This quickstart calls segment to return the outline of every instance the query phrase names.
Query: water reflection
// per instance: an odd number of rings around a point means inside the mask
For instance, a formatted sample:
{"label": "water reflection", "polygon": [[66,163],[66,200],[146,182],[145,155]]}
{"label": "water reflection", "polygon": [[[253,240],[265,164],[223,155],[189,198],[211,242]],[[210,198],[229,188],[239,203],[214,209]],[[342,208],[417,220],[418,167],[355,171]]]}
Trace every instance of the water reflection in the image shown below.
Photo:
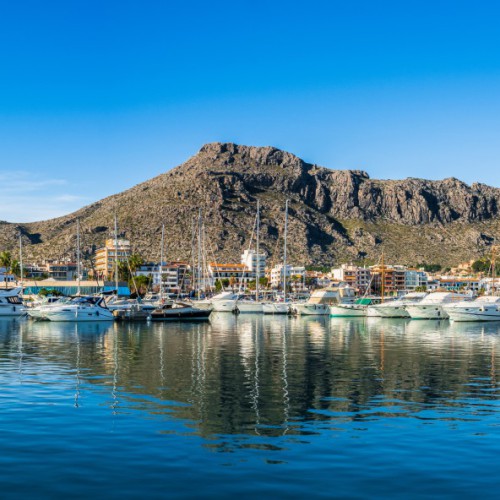
{"label": "water reflection", "polygon": [[[306,435],[311,432],[309,422],[333,421],[337,423],[395,417],[429,418],[428,411],[434,409],[434,419],[448,418],[457,406],[480,406],[496,399],[500,324],[453,324],[441,321],[388,320],[373,318],[295,318],[242,315],[237,317],[222,314],[215,316],[209,324],[65,324],[12,320],[0,320],[0,358],[2,362],[2,379],[15,369],[20,379],[30,378],[44,384],[72,377],[70,393],[75,408],[86,406],[85,391],[107,390],[110,412],[115,415],[133,410],[186,421],[196,433],[207,437],[232,434],[261,436]],[[468,418],[467,414],[453,418]]]}

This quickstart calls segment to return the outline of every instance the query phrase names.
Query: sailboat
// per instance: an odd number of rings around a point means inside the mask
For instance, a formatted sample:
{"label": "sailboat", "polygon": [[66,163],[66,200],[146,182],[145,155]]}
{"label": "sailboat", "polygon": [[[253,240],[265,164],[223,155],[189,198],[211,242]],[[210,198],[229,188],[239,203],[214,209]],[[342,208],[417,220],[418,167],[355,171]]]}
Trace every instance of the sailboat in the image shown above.
{"label": "sailboat", "polygon": [[239,299],[236,304],[238,312],[243,313],[250,313],[263,314],[263,304],[259,300],[259,291],[260,269],[260,203],[258,199],[257,202],[256,227],[256,257],[255,262],[256,284],[254,300],[246,299]]}
{"label": "sailboat", "polygon": [[[47,306],[43,313],[43,318],[53,321],[62,322],[76,322],[99,321],[114,321],[113,313],[107,308],[104,298],[93,296],[84,297],[80,296],[80,273],[81,269],[80,244],[80,230],[79,221],[77,221],[77,284],[77,296],[70,301]],[[116,234],[116,217],[115,219],[115,236]],[[117,254],[116,248],[114,253]]]}
{"label": "sailboat", "polygon": [[194,305],[170,300],[164,302],[163,295],[163,274],[164,252],[164,224],[162,227],[162,234],[160,258],[160,264],[159,268],[160,272],[160,305],[150,313],[150,317],[151,321],[182,320],[208,320],[211,313],[211,309],[203,309],[199,308]]}
{"label": "sailboat", "polygon": [[286,300],[286,291],[287,257],[287,241],[288,219],[288,200],[286,200],[285,205],[285,213],[284,236],[283,269],[283,277],[282,281],[283,285],[283,302],[275,301],[269,301],[263,303],[263,310],[264,314],[288,314],[290,307]]}
{"label": "sailboat", "polygon": [[[223,291],[209,298],[201,299],[201,290],[205,287],[206,283],[203,273],[205,260],[204,255],[204,243],[202,214],[201,209],[199,211],[197,225],[198,252],[197,263],[193,254],[193,265],[192,263],[194,281],[193,286],[193,291],[197,290],[197,298],[189,301],[192,306],[198,309],[208,310],[216,312],[228,312],[233,313],[236,308],[236,304],[238,296],[234,292],[228,291]],[[193,235],[193,244],[194,242],[194,233]]]}

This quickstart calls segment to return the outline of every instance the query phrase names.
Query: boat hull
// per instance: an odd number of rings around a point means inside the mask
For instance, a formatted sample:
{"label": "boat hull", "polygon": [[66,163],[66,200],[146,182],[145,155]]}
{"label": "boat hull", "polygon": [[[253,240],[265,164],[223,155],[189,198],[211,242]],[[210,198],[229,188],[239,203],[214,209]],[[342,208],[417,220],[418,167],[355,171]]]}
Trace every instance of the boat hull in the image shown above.
{"label": "boat hull", "polygon": [[152,312],[150,317],[151,321],[207,321],[212,311],[210,310],[206,310],[190,308],[177,308],[180,310],[176,311],[176,307],[171,309],[161,310]]}
{"label": "boat hull", "polygon": [[243,302],[239,301],[238,303],[237,301],[236,307],[239,313],[247,313],[262,314],[263,312],[263,306],[261,303],[248,301],[250,302]]}
{"label": "boat hull", "polygon": [[281,314],[285,315],[289,313],[289,304],[285,303],[265,303],[262,305],[263,309],[263,313],[266,314]]}
{"label": "boat hull", "polygon": [[431,319],[435,320],[438,319],[448,319],[449,317],[443,307],[439,305],[410,305],[406,307],[406,309],[411,319],[423,319],[427,320]]}
{"label": "boat hull", "polygon": [[338,305],[334,306],[329,306],[330,317],[366,317],[366,307],[356,307],[356,305]]}
{"label": "boat hull", "polygon": [[2,305],[2,307],[0,307],[0,317],[17,317],[22,316],[26,314],[26,309],[24,306],[20,305]]}
{"label": "boat hull", "polygon": [[411,317],[404,306],[386,306],[382,307],[372,306],[368,306],[366,316],[369,317],[396,318],[408,318]]}
{"label": "boat hull", "polygon": [[83,312],[67,311],[60,311],[56,312],[50,312],[45,315],[45,318],[51,321],[56,322],[93,322],[114,321],[114,317],[110,311],[104,313],[100,311]]}
{"label": "boat hull", "polygon": [[301,315],[330,315],[330,310],[328,304],[310,304],[304,303],[302,304],[293,304],[292,308],[296,314]]}
{"label": "boat hull", "polygon": [[451,321],[458,322],[477,322],[500,321],[500,310],[496,308],[466,307],[468,308],[451,308],[447,309],[447,313]]}

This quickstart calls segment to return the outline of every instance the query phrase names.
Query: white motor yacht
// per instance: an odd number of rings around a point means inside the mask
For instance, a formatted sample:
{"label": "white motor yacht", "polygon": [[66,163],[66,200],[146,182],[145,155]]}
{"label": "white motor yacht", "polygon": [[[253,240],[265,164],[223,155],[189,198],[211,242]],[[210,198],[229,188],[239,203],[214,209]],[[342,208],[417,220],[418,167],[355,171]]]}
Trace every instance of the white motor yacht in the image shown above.
{"label": "white motor yacht", "polygon": [[465,301],[452,304],[447,304],[443,306],[450,320],[458,322],[485,321],[500,321],[500,296],[482,296],[473,301]]}
{"label": "white motor yacht", "polygon": [[52,308],[59,307],[63,304],[67,303],[71,300],[64,297],[47,297],[39,303],[27,308],[27,312],[30,317],[36,319],[46,319],[45,316],[46,312],[50,311]]}
{"label": "white motor yacht", "polygon": [[407,305],[406,310],[412,319],[448,319],[449,317],[443,306],[463,301],[470,297],[469,295],[453,292],[434,292],[431,293],[418,303]]}
{"label": "white motor yacht", "polygon": [[406,310],[406,306],[416,304],[422,301],[429,293],[423,292],[411,292],[398,299],[388,301],[381,303],[368,306],[366,313],[367,317],[401,318],[409,318],[410,316]]}
{"label": "white motor yacht", "polygon": [[113,313],[107,308],[102,297],[92,296],[88,297],[78,297],[73,299],[69,302],[58,307],[54,306],[50,310],[45,312],[45,318],[51,321],[79,322],[92,321],[114,321]]}
{"label": "white motor yacht", "polygon": [[353,288],[348,285],[342,284],[340,286],[330,287],[313,291],[313,292],[307,301],[303,302],[296,302],[291,305],[291,309],[294,314],[303,315],[330,315],[330,306],[341,303],[352,303],[354,300],[355,292]]}
{"label": "white motor yacht", "polygon": [[192,303],[193,307],[200,309],[211,310],[218,312],[235,312],[238,297],[234,292],[227,292],[222,292],[212,297],[207,299],[197,300],[193,300]]}
{"label": "white motor yacht", "polygon": [[22,291],[21,287],[10,289],[0,289],[0,317],[4,317],[8,316],[11,317],[22,316],[26,313],[26,309],[20,297]]}

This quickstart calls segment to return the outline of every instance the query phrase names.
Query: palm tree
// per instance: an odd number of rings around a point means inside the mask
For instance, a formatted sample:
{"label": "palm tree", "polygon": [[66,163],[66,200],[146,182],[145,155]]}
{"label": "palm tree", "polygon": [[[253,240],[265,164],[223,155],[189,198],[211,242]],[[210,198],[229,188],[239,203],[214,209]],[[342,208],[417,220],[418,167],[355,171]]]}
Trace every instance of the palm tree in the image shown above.
{"label": "palm tree", "polygon": [[11,266],[12,260],[12,256],[10,252],[8,251],[4,251],[0,252],[0,267],[4,267],[8,270]]}
{"label": "palm tree", "polygon": [[18,260],[14,259],[15,260],[11,260],[10,265],[10,272],[16,276],[20,276],[21,273],[20,264]]}
{"label": "palm tree", "polygon": [[138,254],[133,254],[129,257],[128,261],[131,272],[134,274],[140,266],[144,264],[144,261],[142,257]]}

